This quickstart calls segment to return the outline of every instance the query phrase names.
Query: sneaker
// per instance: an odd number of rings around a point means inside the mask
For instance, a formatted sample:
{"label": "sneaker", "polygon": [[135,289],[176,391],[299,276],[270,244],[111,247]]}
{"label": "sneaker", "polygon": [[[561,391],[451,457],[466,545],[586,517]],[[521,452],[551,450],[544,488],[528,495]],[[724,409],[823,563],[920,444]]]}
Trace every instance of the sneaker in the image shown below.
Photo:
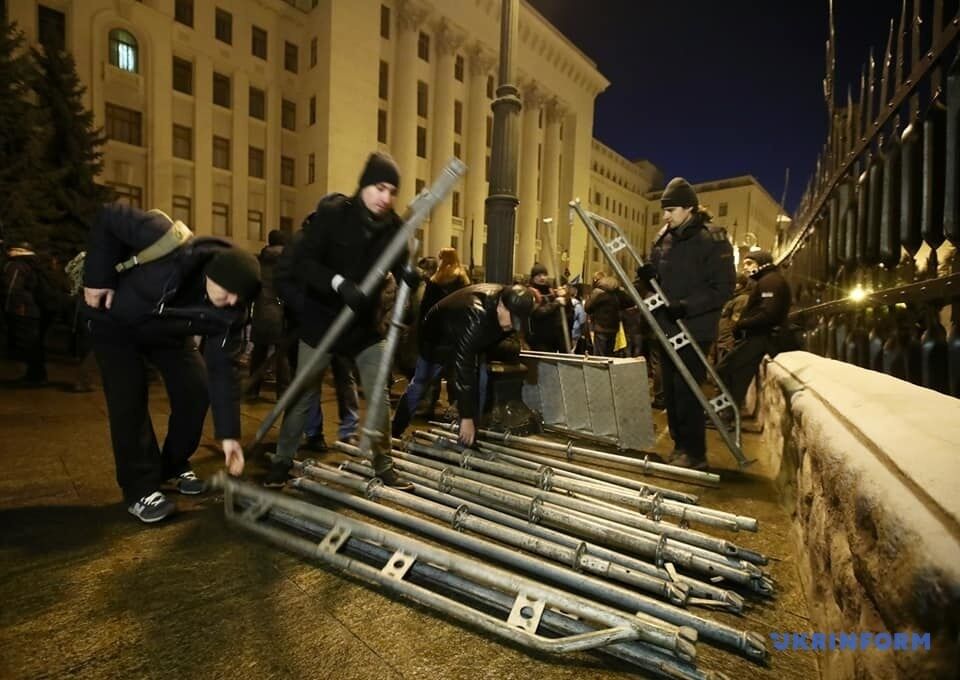
{"label": "sneaker", "polygon": [[414,489],[414,485],[409,481],[400,477],[393,468],[391,468],[383,472],[377,474],[377,478],[386,486],[397,490],[406,491],[411,491]]}
{"label": "sneaker", "polygon": [[203,480],[199,479],[193,471],[187,471],[182,473],[173,480],[176,488],[179,493],[183,495],[197,495],[203,493],[206,489],[206,484]]}
{"label": "sneaker", "polygon": [[175,512],[176,507],[174,502],[170,500],[160,491],[156,491],[139,499],[128,507],[128,512],[136,517],[144,523],[154,523],[162,520]]}
{"label": "sneaker", "polygon": [[292,461],[286,460],[275,460],[271,465],[269,470],[263,482],[263,486],[269,488],[281,488],[285,486],[290,477],[290,471],[293,465]]}
{"label": "sneaker", "polygon": [[306,441],[300,448],[315,452],[325,452],[329,449],[322,432],[308,437]]}
{"label": "sneaker", "polygon": [[672,457],[669,462],[672,465],[697,470],[703,470],[707,468],[707,463],[705,458],[692,456],[689,454],[684,452]]}

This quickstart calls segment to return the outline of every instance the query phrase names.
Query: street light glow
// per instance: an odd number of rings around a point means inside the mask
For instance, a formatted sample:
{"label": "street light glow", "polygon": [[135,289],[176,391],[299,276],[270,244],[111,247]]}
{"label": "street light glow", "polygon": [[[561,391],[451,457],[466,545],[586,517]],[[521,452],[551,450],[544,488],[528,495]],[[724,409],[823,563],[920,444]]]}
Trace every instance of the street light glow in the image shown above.
{"label": "street light glow", "polygon": [[849,293],[849,299],[854,302],[860,302],[864,300],[867,296],[867,292],[860,283]]}

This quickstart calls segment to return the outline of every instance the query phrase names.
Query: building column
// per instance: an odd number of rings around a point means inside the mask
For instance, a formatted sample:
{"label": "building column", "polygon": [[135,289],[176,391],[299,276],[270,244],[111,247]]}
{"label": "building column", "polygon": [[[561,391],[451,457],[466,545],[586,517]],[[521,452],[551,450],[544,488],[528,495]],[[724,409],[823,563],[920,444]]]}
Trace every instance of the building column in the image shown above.
{"label": "building column", "polygon": [[490,102],[486,95],[486,84],[489,73],[496,62],[496,55],[476,42],[468,51],[470,70],[467,119],[465,123],[466,137],[466,163],[468,170],[465,180],[466,186],[465,207],[465,236],[468,240],[468,263],[482,267],[484,263],[484,244],[486,240],[485,211],[485,200],[488,193],[488,183],[486,177],[486,120],[491,113]]}
{"label": "building column", "polygon": [[391,152],[400,169],[401,179],[397,203],[402,208],[414,198],[417,161],[416,151],[417,133],[417,41],[420,27],[427,15],[427,9],[407,0],[397,5],[397,33],[396,50],[394,58],[392,104]]}
{"label": "building column", "polygon": [[523,102],[521,136],[519,198],[516,227],[519,240],[514,268],[515,274],[526,275],[533,265],[536,257],[536,237],[539,208],[537,198],[537,189],[539,177],[538,165],[539,117],[544,98],[542,93],[535,84],[529,84],[522,89]]}
{"label": "building column", "polygon": [[[280,228],[281,209],[280,204],[279,171],[283,133],[282,122],[282,89],[279,76],[268,88],[266,94],[267,117],[266,140],[264,152],[265,198],[264,219],[267,230]],[[302,125],[304,118],[298,111],[298,125]],[[249,151],[245,150],[247,155],[245,165],[249,163]],[[294,231],[298,228],[299,224],[294,224]]]}
{"label": "building column", "polygon": [[[440,20],[434,31],[434,40],[436,47],[436,75],[434,79],[434,104],[432,114],[432,146],[428,151],[431,162],[431,177],[427,180],[429,184],[438,177],[453,154],[454,132],[454,61],[456,53],[466,36],[449,25],[445,20]],[[452,231],[452,197],[449,195],[434,208],[431,214],[427,238],[428,246],[424,251],[429,255],[436,255],[441,248],[450,247]]]}
{"label": "building column", "polygon": [[[248,228],[248,202],[249,124],[249,78],[244,71],[235,71],[232,80],[233,96],[231,142],[231,237],[236,241],[242,242],[249,239]],[[253,239],[254,245],[258,245],[258,239]]]}
{"label": "building column", "polygon": [[172,212],[173,178],[172,145],[172,98],[170,94],[172,87],[172,51],[170,43],[158,42],[149,61],[151,76],[148,81],[150,95],[147,99],[149,110],[145,112],[145,120],[166,121],[167,125],[153,125],[148,128],[149,139],[147,176],[149,180],[149,186],[144,187],[146,198],[145,208],[159,208],[168,214]]}
{"label": "building column", "polygon": [[541,182],[541,216],[543,220],[551,217],[552,221],[549,226],[541,231],[542,247],[538,257],[546,263],[556,262],[561,271],[551,273],[559,278],[562,271],[562,264],[560,260],[561,247],[559,241],[560,215],[566,215],[566,211],[560,208],[559,201],[560,173],[560,123],[564,109],[554,97],[546,104],[544,112],[545,120]]}
{"label": "building column", "polygon": [[193,149],[194,153],[194,185],[192,201],[193,219],[195,223],[194,233],[207,235],[212,234],[212,210],[213,188],[212,155],[212,92],[213,67],[211,58],[198,52],[195,60]]}

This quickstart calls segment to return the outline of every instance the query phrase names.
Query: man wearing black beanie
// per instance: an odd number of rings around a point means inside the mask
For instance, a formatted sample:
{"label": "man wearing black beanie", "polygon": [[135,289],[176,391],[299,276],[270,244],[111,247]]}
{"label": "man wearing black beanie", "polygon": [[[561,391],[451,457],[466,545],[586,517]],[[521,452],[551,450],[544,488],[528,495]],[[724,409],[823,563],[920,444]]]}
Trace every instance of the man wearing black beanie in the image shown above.
{"label": "man wearing black beanie", "polygon": [[[119,485],[130,513],[145,523],[159,522],[175,510],[175,505],[160,489],[167,480],[183,495],[201,494],[206,486],[191,470],[189,460],[199,444],[208,406],[212,406],[215,432],[231,475],[243,472],[244,460],[240,442],[240,376],[235,359],[241,348],[240,332],[248,316],[249,306],[260,289],[260,270],[256,257],[218,238],[192,236],[186,226],[157,211],[144,212],[118,203],[102,206],[92,225],[84,268],[84,311],[96,358],[102,374]],[[161,449],[158,444],[149,415],[147,363],[156,367],[163,379],[170,404],[169,426]],[[197,335],[206,337],[202,360],[193,339]]]}
{"label": "man wearing black beanie", "polygon": [[[400,179],[398,166],[388,154],[376,151],[367,158],[354,195],[330,194],[322,199],[315,210],[304,222],[302,230],[283,254],[275,274],[277,287],[284,301],[301,321],[297,366],[298,373],[310,365],[319,342],[342,309],[348,306],[355,314],[353,322],[334,344],[333,353],[355,361],[366,400],[381,399],[383,419],[377,426],[384,435],[379,441],[372,442],[374,471],[385,484],[398,488],[413,488],[395,474],[390,456],[388,391],[374,395],[373,388],[383,353],[387,314],[384,303],[386,280],[382,283],[375,296],[368,297],[360,290],[360,284],[377,259],[401,228],[402,223],[393,206]],[[310,403],[310,393],[308,389],[287,410],[279,433],[275,458],[264,484],[273,487],[284,486],[300,441]],[[396,282],[403,279],[414,289],[421,283],[415,271],[404,266],[409,257],[404,251],[393,264],[391,271]]]}
{"label": "man wearing black beanie", "polygon": [[[711,215],[699,205],[695,190],[683,177],[676,177],[669,182],[661,197],[665,225],[658,235],[651,251],[650,261],[636,270],[638,277],[644,280],[657,279],[669,303],[660,315],[660,320],[668,337],[679,331],[675,321],[683,319],[692,337],[705,353],[716,338],[720,314],[724,304],[732,297],[735,281],[732,246],[723,228],[709,225]],[[669,463],[699,469],[706,466],[706,444],[703,408],[669,356],[661,349],[662,383],[670,433],[676,447]],[[697,383],[704,383],[706,368],[689,345],[677,352]]]}

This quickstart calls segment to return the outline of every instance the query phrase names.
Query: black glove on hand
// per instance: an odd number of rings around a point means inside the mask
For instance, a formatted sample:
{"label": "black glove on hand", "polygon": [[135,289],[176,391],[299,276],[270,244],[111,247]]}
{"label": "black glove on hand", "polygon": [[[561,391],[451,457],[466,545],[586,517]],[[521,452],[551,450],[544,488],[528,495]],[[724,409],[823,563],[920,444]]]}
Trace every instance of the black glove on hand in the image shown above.
{"label": "black glove on hand", "polygon": [[675,321],[686,318],[687,314],[687,304],[683,301],[678,301],[674,302],[671,302],[667,305],[666,312],[671,319]]}
{"label": "black glove on hand", "polygon": [[656,267],[650,263],[645,263],[638,266],[636,270],[636,278],[645,282],[648,282],[657,278],[657,274]]}
{"label": "black glove on hand", "polygon": [[416,269],[406,265],[401,271],[401,279],[413,292],[417,289],[422,281],[420,274]]}
{"label": "black glove on hand", "polygon": [[369,299],[360,289],[356,284],[349,280],[345,279],[341,282],[337,292],[346,305],[356,314],[363,312],[369,305]]}

